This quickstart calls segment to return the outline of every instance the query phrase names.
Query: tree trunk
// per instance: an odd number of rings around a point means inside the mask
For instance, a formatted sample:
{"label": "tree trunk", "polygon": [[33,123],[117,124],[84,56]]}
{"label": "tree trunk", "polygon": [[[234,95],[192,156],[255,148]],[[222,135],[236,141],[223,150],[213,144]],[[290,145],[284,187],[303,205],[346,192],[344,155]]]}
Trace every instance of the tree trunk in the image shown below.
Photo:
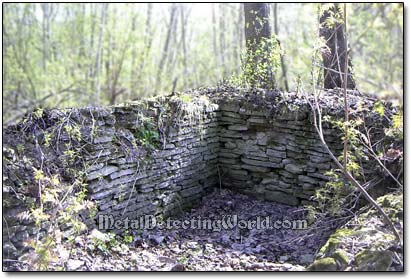
{"label": "tree trunk", "polygon": [[188,72],[187,67],[187,58],[186,39],[186,30],[185,26],[186,24],[186,20],[184,4],[181,4],[180,8],[181,12],[181,36],[183,52],[183,61],[182,59],[183,65],[183,85],[185,89],[187,85]]}
{"label": "tree trunk", "polygon": [[[274,3],[273,7],[274,21],[274,33],[276,37],[276,39],[280,47],[281,48],[282,48],[280,40],[278,38],[279,31],[278,16],[278,3]],[[286,67],[284,55],[281,53],[280,59],[281,59],[282,76],[283,76],[284,83],[284,87],[285,91],[289,92],[289,88],[287,76],[287,67]]]}
{"label": "tree trunk", "polygon": [[[320,26],[319,33],[320,37],[324,38],[327,48],[322,51],[322,54],[324,66],[324,88],[328,89],[332,89],[336,87],[340,88],[344,88],[344,65],[348,63],[348,73],[346,89],[355,89],[355,82],[353,78],[351,70],[352,66],[351,61],[347,55],[347,41],[343,19],[343,14],[338,4],[328,5],[330,4],[320,4],[324,10],[320,17]],[[333,21],[331,18],[337,19]]]}
{"label": "tree trunk", "polygon": [[222,78],[225,78],[227,74],[227,68],[225,56],[226,50],[225,34],[227,31],[226,32],[225,13],[225,7],[226,3],[225,3],[218,5],[220,6],[219,11],[219,15],[220,43],[220,52],[219,50],[220,55],[220,59],[221,63],[220,67],[222,67]]}
{"label": "tree trunk", "polygon": [[102,58],[103,38],[105,22],[107,7],[107,3],[103,3],[102,5],[101,12],[101,18],[99,35],[98,42],[98,49],[96,63],[96,71],[97,81],[95,93],[95,104],[99,103],[101,84],[101,70]]}
{"label": "tree trunk", "polygon": [[42,29],[43,51],[42,64],[44,73],[48,72],[47,71],[47,64],[48,50],[49,24],[50,8],[49,3],[42,3],[41,5],[43,16],[42,25]]}
{"label": "tree trunk", "polygon": [[170,18],[166,39],[164,46],[157,73],[156,91],[160,89],[161,83],[161,78],[165,60],[166,60],[169,47],[172,34],[172,30],[174,29],[175,19],[176,15],[177,7],[175,3],[172,3],[170,14]]}
{"label": "tree trunk", "polygon": [[[153,4],[151,3],[147,3],[147,15],[145,27],[144,42],[144,49],[140,53],[139,60],[138,58],[139,64],[139,69],[137,72],[136,83],[140,85],[140,89],[144,92],[146,92],[148,83],[144,83],[142,82],[142,78],[144,75],[146,60],[147,62],[149,55],[150,57],[150,52],[153,39],[153,35],[154,33],[151,21],[152,19],[152,8]],[[144,85],[144,90],[142,86],[142,85]],[[142,93],[141,91],[140,94]]]}
{"label": "tree trunk", "polygon": [[[247,61],[245,61],[247,68],[246,75],[249,75],[249,81],[251,86],[269,87],[273,84],[274,78],[271,65],[267,58],[269,57],[271,49],[269,41],[271,37],[271,28],[269,22],[269,6],[265,3],[244,3],[245,35],[247,54]],[[263,65],[265,65],[264,69],[265,73],[260,73],[259,69]],[[259,77],[255,77],[257,73]]]}
{"label": "tree trunk", "polygon": [[88,85],[88,80],[91,79],[91,90],[95,90],[95,70],[94,68],[95,64],[93,63],[94,49],[94,45],[95,29],[96,21],[97,9],[96,4],[90,3],[90,7],[91,19],[92,20],[91,25],[90,39],[89,52],[89,59],[90,59],[88,72],[88,76],[86,81],[86,85]]}
{"label": "tree trunk", "polygon": [[[132,46],[131,62],[130,81],[130,89],[131,89],[129,94],[135,94],[136,93],[137,83],[137,79],[136,81],[137,75],[136,63],[137,57],[137,50],[136,46]],[[137,15],[133,14],[131,30],[131,37],[134,38],[138,35],[136,33],[137,21]],[[144,53],[144,48],[140,51]],[[130,99],[130,95],[126,97]],[[135,41],[134,39],[133,42]]]}
{"label": "tree trunk", "polygon": [[[216,3],[212,3],[212,21],[213,39],[213,51],[215,56],[218,52],[217,47],[217,41],[216,21],[216,16],[215,7]],[[216,59],[218,60],[218,58],[216,55]]]}

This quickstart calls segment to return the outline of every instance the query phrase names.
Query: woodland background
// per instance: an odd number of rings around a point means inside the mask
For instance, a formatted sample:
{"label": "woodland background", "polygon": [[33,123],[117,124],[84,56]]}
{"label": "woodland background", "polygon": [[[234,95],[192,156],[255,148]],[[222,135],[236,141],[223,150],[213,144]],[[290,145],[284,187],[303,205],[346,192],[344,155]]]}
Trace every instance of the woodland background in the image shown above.
{"label": "woodland background", "polygon": [[[113,104],[143,97],[204,86],[211,86],[223,81],[229,81],[241,72],[241,59],[245,47],[243,5],[238,3],[167,4],[137,3],[110,4],[91,3],[6,3],[3,7],[3,124],[9,124],[18,120],[27,112],[39,107],[64,107]],[[402,103],[403,89],[403,5],[394,3],[353,3],[347,5],[347,28],[350,51],[357,89]],[[281,43],[281,64],[276,75],[278,88],[292,92],[300,84],[310,84],[313,67],[313,53],[319,43],[319,4],[285,3],[270,3],[271,31]]]}

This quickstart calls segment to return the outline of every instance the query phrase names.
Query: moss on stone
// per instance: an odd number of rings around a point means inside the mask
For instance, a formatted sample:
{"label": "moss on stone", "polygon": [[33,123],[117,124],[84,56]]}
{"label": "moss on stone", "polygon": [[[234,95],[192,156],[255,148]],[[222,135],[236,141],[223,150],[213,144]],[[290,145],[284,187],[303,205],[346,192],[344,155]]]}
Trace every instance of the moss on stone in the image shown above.
{"label": "moss on stone", "polygon": [[387,271],[391,265],[393,260],[393,253],[387,250],[385,251],[379,251],[366,249],[356,254],[355,259],[359,270],[364,271]]}
{"label": "moss on stone", "polygon": [[323,255],[328,256],[335,252],[339,247],[341,243],[345,242],[346,238],[353,235],[354,231],[350,229],[349,229],[341,228],[343,229],[338,229],[334,234],[330,236],[329,240],[326,243],[321,249],[320,251],[320,255]]}
{"label": "moss on stone", "polygon": [[403,220],[403,195],[393,194],[388,194],[386,195],[381,197],[377,199],[377,203],[380,204],[385,211],[392,220],[396,221]]}
{"label": "moss on stone", "polygon": [[322,255],[330,254],[337,249],[337,247],[343,242],[337,238],[331,237],[330,238],[325,245],[321,248],[320,253]]}
{"label": "moss on stone", "polygon": [[345,251],[341,249],[337,249],[331,256],[332,258],[336,259],[339,264],[339,265],[344,267],[348,265],[350,261],[350,259],[348,255]]}
{"label": "moss on stone", "polygon": [[336,271],[338,267],[335,259],[330,257],[326,257],[328,258],[324,258],[316,260],[316,261],[307,268],[307,271]]}

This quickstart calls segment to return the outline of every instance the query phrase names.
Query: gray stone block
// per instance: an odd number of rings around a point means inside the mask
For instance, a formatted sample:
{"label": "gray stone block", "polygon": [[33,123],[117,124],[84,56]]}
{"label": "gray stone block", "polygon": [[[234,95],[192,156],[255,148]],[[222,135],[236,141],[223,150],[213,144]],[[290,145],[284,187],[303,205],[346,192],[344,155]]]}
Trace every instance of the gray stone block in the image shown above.
{"label": "gray stone block", "polygon": [[283,159],[287,157],[286,152],[282,151],[275,150],[273,149],[267,148],[266,153],[268,156],[272,157],[281,158]]}
{"label": "gray stone block", "polygon": [[109,175],[114,172],[118,170],[119,168],[116,166],[106,166],[96,171],[92,172],[87,175],[87,181],[89,181],[95,179],[99,177],[103,177]]}

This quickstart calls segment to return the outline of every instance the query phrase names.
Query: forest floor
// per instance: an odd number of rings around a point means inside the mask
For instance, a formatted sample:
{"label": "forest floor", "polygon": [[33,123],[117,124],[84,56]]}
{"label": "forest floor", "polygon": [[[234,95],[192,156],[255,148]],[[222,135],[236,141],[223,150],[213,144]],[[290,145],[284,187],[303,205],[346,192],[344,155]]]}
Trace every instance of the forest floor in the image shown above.
{"label": "forest floor", "polygon": [[[90,238],[82,236],[76,238],[76,248],[72,250],[70,258],[66,263],[66,270],[119,270],[130,271],[157,270],[161,271],[178,270],[202,270],[207,271],[251,270],[294,271],[303,270],[314,261],[316,253],[327,240],[331,233],[335,231],[336,226],[323,221],[310,224],[306,229],[259,229],[255,227],[250,229],[236,227],[219,231],[192,229],[186,230],[182,229],[164,230],[156,229],[137,232],[134,237],[134,241],[126,247],[118,247],[105,254],[90,249]],[[217,190],[203,198],[202,203],[197,207],[179,217],[178,220],[190,220],[199,216],[203,219],[221,220],[228,215],[232,216],[236,215],[239,220],[256,220],[257,216],[271,216],[273,220],[292,220],[303,219],[306,214],[305,209],[269,202],[264,202],[242,194],[237,194],[227,190]],[[25,269],[24,265],[15,268],[21,270]]]}
{"label": "forest floor", "polygon": [[[236,227],[232,229],[213,230],[199,229],[148,230],[136,236],[127,255],[116,255],[109,258],[99,257],[84,254],[80,251],[74,256],[85,263],[81,270],[242,270],[302,270],[314,261],[315,254],[327,240],[335,228],[319,229],[317,224],[302,230],[282,229],[247,229]],[[225,216],[237,216],[238,220],[256,220],[257,216],[271,216],[273,220],[293,220],[302,219],[306,213],[304,209],[270,202],[262,202],[251,197],[226,190],[218,190],[204,197],[200,206],[191,210],[178,218],[180,220],[189,220],[199,218],[213,220],[223,220]],[[315,225],[316,229],[312,229]]]}

